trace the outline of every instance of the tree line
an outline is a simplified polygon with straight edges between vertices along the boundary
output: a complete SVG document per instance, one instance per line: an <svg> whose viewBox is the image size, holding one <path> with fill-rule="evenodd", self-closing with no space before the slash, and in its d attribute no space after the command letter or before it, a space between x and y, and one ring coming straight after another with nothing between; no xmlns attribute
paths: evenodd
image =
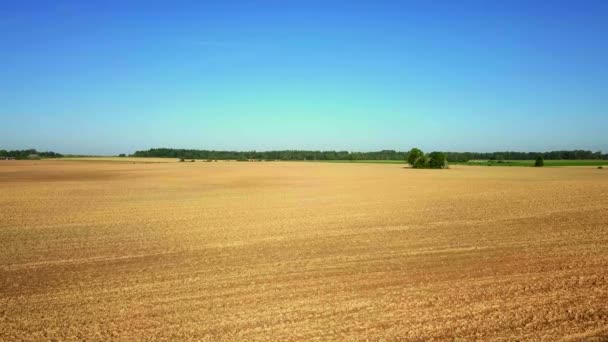
<svg viewBox="0 0 608 342"><path fill-rule="evenodd" d="M35 149L15 150L4 150L0 149L0 158L4 158L27 159L34 157L47 158L59 158L64 156L62 154L50 151L40 152Z"/></svg>
<svg viewBox="0 0 608 342"><path fill-rule="evenodd" d="M587 150L560 150L562 151L538 152L519 152L511 151L484 153L476 152L446 152L447 160L453 162L464 162L472 160L536 160L536 158L540 156L546 160L602 160L600 159L608 160L608 154L604 154L600 151L594 152Z"/></svg>
<svg viewBox="0 0 608 342"><path fill-rule="evenodd" d="M195 159L240 160L256 159L275 160L407 160L409 152L404 151L386 150L370 152L333 151L298 150L256 151L224 151L189 149L154 148L143 151L137 151L130 156L139 157L161 157ZM464 162L472 160L535 160L540 156L545 160L608 160L608 153L594 152L587 150L564 150L560 151L540 152L517 152L513 151L495 152L444 152L448 162ZM50 151L39 152L35 149L15 150L0 150L0 158L28 159L32 156L37 156L43 158L61 158L62 154Z"/></svg>
<svg viewBox="0 0 608 342"><path fill-rule="evenodd" d="M137 151L131 156L138 157L165 157L189 159L206 159L229 160L245 160L252 159L275 160L404 160L407 154L406 152L400 152L392 150L386 150L374 152L325 151L301 150L258 151L224 151L206 150L184 149L156 148L144 151Z"/></svg>
<svg viewBox="0 0 608 342"><path fill-rule="evenodd" d="M188 149L154 148L143 151L137 151L131 156L138 157L168 157L173 158L196 159L239 160L257 159L270 160L406 160L409 152L390 150L385 150L373 152L327 151L299 150L255 151L223 151ZM517 152L511 151L486 153L482 152L444 152L448 162L463 162L471 160L535 160L540 155L546 160L572 160L595 159L608 159L608 154L583 150L573 150L569 151L533 152Z"/></svg>

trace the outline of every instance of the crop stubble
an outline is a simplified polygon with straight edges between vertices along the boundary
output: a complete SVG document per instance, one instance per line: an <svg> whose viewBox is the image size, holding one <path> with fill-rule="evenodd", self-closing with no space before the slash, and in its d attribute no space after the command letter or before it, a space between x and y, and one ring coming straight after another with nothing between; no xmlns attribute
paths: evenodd
<svg viewBox="0 0 608 342"><path fill-rule="evenodd" d="M103 162L1 161L0 174L0 340L81 339L193 339L198 340L237 339L447 339L453 337L469 339L606 339L608 330L608 171L588 168L496 168L456 166L449 170L415 170L392 164L258 163L186 163L140 164Z"/></svg>

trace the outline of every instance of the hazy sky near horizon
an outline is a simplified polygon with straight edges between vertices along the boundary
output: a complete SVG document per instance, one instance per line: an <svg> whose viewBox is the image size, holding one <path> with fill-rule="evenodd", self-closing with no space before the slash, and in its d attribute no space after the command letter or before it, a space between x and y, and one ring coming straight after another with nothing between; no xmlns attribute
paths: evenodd
<svg viewBox="0 0 608 342"><path fill-rule="evenodd" d="M469 151L587 149L608 151L608 1L310 1L0 1L0 149L34 148L69 153L96 154L130 153L141 148L163 147L238 150L304 149L367 151L385 149L405 150L415 146L428 150Z"/></svg>

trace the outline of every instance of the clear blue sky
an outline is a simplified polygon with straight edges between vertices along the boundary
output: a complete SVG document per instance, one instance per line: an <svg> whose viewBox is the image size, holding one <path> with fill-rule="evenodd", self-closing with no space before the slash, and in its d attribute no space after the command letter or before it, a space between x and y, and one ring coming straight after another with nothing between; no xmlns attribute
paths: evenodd
<svg viewBox="0 0 608 342"><path fill-rule="evenodd" d="M289 149L332 149L366 151L384 149L406 150L416 145L426 150L464 151L586 149L608 151L608 1L162 1L5 1L0 1L0 149L34 148L68 153L113 154L155 147L252 150Z"/></svg>

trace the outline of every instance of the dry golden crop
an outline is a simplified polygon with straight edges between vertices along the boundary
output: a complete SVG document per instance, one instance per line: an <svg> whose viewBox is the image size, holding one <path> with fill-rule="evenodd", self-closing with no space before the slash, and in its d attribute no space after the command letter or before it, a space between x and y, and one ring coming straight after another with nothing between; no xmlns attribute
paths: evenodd
<svg viewBox="0 0 608 342"><path fill-rule="evenodd" d="M252 340L353 340L505 339L510 340L607 339L608 331L608 171L591 168L454 167L449 170L415 170L392 164L335 164L292 162L242 163L184 163L144 164L66 161L0 161L0 340Z"/></svg>

